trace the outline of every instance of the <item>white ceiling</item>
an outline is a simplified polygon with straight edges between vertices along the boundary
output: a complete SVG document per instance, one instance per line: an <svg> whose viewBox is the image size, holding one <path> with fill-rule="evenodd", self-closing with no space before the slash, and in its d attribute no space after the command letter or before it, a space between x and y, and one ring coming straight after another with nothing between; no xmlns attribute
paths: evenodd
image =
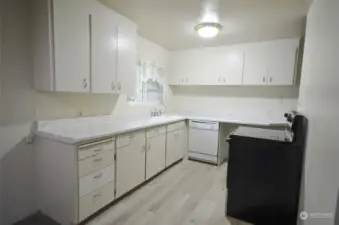
<svg viewBox="0 0 339 225"><path fill-rule="evenodd" d="M164 47L170 50L174 50L197 47L221 45L264 40L278 38L301 36L304 32L305 20L311 0L220 0L220 21L224 28L222 32L218 37L211 40L206 40L199 38L193 28L199 21L200 15L200 0L99 0L119 13L135 21L139 26L139 35Z"/></svg>

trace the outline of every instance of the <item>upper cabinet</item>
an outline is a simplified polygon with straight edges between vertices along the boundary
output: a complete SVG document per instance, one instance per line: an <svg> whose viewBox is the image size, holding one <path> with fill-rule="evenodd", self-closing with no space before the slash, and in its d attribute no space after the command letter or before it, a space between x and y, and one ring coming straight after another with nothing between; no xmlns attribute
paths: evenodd
<svg viewBox="0 0 339 225"><path fill-rule="evenodd" d="M174 85L197 85L201 84L205 82L205 76L208 71L206 70L205 61L203 50L197 49L192 49L192 50L173 52L171 56L170 69L170 83Z"/></svg>
<svg viewBox="0 0 339 225"><path fill-rule="evenodd" d="M125 17L119 16L118 21L119 19L118 34L118 60L117 87L118 93L122 93L129 96L134 96L136 88L136 83L137 79L136 75L137 73L137 26L132 22Z"/></svg>
<svg viewBox="0 0 339 225"><path fill-rule="evenodd" d="M214 47L173 52L171 56L171 63L170 84L173 85L294 85L299 43L299 38L287 39L231 46Z"/></svg>
<svg viewBox="0 0 339 225"><path fill-rule="evenodd" d="M299 49L299 39L288 39L284 40L275 41L268 43L268 54L267 73L268 77L267 78L267 85L288 85L295 84L298 61Z"/></svg>
<svg viewBox="0 0 339 225"><path fill-rule="evenodd" d="M205 84L210 85L242 85L242 80L244 61L244 52L241 50L234 49L223 47L220 48L208 48L204 50L205 66L206 74L205 74L207 81Z"/></svg>
<svg viewBox="0 0 339 225"><path fill-rule="evenodd" d="M267 49L264 45L259 43L260 44L254 44L247 46L245 57L244 69L243 84L246 85L266 85L267 81Z"/></svg>
<svg viewBox="0 0 339 225"><path fill-rule="evenodd" d="M91 88L92 92L97 93L115 93L117 89L116 79L117 75L117 71L118 49L117 45L118 43L118 16L111 10L103 5L99 4L94 4L90 22L91 34L92 71Z"/></svg>
<svg viewBox="0 0 339 225"><path fill-rule="evenodd" d="M291 85L295 84L296 72L299 47L299 39L286 39L284 40L278 40L267 42L263 42L256 44L252 44L248 46L246 53L244 68L244 78L243 76L244 85Z"/></svg>
<svg viewBox="0 0 339 225"><path fill-rule="evenodd" d="M126 83L126 80L132 81L136 79L136 43L137 29L136 25L129 21L124 23L126 19L95 0L34 0L34 85L37 90L57 92L73 92L80 93L84 92L97 93L116 93L130 95L135 88L135 82ZM122 43L127 44L128 50L121 48Z"/></svg>

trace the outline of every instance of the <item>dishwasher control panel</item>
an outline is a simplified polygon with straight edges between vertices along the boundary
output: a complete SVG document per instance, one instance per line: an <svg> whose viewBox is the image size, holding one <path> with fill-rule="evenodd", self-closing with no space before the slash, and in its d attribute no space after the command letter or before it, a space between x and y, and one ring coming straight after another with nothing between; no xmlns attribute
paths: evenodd
<svg viewBox="0 0 339 225"><path fill-rule="evenodd" d="M195 129L209 130L213 130L218 131L219 129L219 122L208 121L198 120L190 120L189 123L189 127Z"/></svg>

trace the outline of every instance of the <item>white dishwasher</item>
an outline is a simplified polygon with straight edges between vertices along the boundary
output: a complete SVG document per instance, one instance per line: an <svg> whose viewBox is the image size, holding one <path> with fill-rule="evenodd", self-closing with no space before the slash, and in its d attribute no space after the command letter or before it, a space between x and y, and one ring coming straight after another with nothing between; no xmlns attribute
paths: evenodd
<svg viewBox="0 0 339 225"><path fill-rule="evenodd" d="M197 160L201 161L208 162L215 164L218 164L218 160L219 138L219 122L204 121L196 120L191 120L189 123L189 159Z"/></svg>

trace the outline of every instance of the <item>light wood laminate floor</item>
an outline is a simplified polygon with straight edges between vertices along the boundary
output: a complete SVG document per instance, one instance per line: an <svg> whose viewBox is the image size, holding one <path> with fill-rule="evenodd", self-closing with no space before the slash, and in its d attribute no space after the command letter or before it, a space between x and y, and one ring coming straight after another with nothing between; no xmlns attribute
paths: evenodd
<svg viewBox="0 0 339 225"><path fill-rule="evenodd" d="M230 222L225 216L226 174L226 164L218 167L211 165L190 161L183 161L168 170L135 192L107 210L91 221L86 224L91 225L190 225L244 225L246 224L235 221Z"/></svg>

